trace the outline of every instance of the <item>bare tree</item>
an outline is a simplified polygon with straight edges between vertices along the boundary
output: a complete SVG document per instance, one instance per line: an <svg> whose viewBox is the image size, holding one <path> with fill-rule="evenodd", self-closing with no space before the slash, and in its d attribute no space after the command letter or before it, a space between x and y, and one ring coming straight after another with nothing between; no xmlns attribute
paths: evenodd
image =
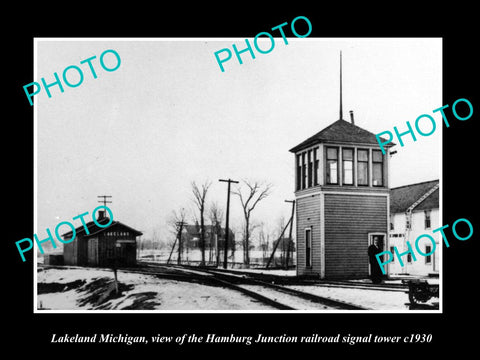
<svg viewBox="0 0 480 360"><path fill-rule="evenodd" d="M263 221L260 226L259 234L260 250L262 250L262 258L264 259L268 257L269 244L269 240L270 236L267 231L265 227L265 223Z"/></svg>
<svg viewBox="0 0 480 360"><path fill-rule="evenodd" d="M209 217L211 225L210 240L210 261L212 256L212 244L215 244L215 252L216 264L218 265L220 260L219 257L220 251L219 253L218 239L221 233L221 224L223 221L223 210L219 206L217 202L212 202L209 207Z"/></svg>
<svg viewBox="0 0 480 360"><path fill-rule="evenodd" d="M231 192L239 197L243 211L245 223L243 232L244 236L243 242L244 248L244 263L248 265L250 262L249 252L250 240L250 236L252 231L251 220L251 214L258 203L269 195L272 185L259 183L258 181L254 181L242 180L248 190L243 192L240 186L234 191Z"/></svg>
<svg viewBox="0 0 480 360"><path fill-rule="evenodd" d="M206 196L209 188L212 183L206 180L201 186L201 188L194 182L191 183L192 188L192 192L194 196L194 202L199 212L200 224L200 236L201 258L201 265L205 265L205 215L204 217L205 212Z"/></svg>

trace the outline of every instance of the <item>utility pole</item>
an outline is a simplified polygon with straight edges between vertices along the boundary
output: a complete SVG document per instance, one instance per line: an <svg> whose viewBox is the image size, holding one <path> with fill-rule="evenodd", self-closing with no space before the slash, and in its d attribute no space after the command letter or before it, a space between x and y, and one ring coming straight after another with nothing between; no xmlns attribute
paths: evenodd
<svg viewBox="0 0 480 360"><path fill-rule="evenodd" d="M225 236L224 257L224 266L223 264L224 269L227 269L228 244L229 234L229 217L230 197L230 193L231 183L236 183L238 184L239 182L234 180L228 179L227 180L223 179L219 179L220 182L227 182L228 184L227 197L226 220Z"/></svg>
<svg viewBox="0 0 480 360"><path fill-rule="evenodd" d="M178 222L176 224L179 229L177 237L178 239L178 253L177 264L180 265L181 263L182 244L182 241L181 241L183 226L186 224L182 221Z"/></svg>
<svg viewBox="0 0 480 360"><path fill-rule="evenodd" d="M99 198L103 198L103 200L98 200L99 203L103 203L106 208L106 206L107 203L112 203L112 201L107 201L107 198L112 198L112 196L106 195L102 195L100 196L96 196Z"/></svg>
<svg viewBox="0 0 480 360"><path fill-rule="evenodd" d="M295 200L285 200L285 202L290 203L292 203L292 207L291 220L289 233L287 249L286 260L285 269L288 270L288 266L290 258L290 248L292 240L293 221L295 205Z"/></svg>
<svg viewBox="0 0 480 360"><path fill-rule="evenodd" d="M115 242L114 252L113 259L111 259L112 263L112 269L114 274L114 278L115 294L118 295L119 291L118 285L117 268L117 261L120 244ZM104 203L102 204L106 207L107 202L108 203L112 203L112 201L108 201L107 198L112 198L112 196L108 195L99 195L101 196L97 196L97 198L103 198L103 200L96 200L100 203ZM101 214L105 212L100 213Z"/></svg>

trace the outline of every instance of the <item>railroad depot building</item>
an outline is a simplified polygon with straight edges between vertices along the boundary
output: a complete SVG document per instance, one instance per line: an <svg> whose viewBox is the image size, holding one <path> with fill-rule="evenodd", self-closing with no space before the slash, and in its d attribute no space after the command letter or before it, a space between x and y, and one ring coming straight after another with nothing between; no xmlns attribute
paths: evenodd
<svg viewBox="0 0 480 360"><path fill-rule="evenodd" d="M441 245L439 242L441 235L432 233L431 231L440 227L439 198L439 180L434 180L393 188L391 189L390 196L391 203L390 208L389 250L393 252L393 247L396 247L401 254L408 250L406 244L407 240L413 247L418 237L423 234L430 234L435 240L435 245L436 251L431 255L424 257L417 254L415 262L410 253L401 258L404 264L403 268L396 257L387 266L390 274L398 274L422 276L438 276L439 270L439 253ZM423 253L427 254L432 251L433 244L428 238L421 238L418 243L418 247Z"/></svg>
<svg viewBox="0 0 480 360"><path fill-rule="evenodd" d="M341 278L367 278L370 273L368 249L376 237L383 241L382 251L388 249L388 237L390 194L388 184L389 152L393 143L389 143L383 156L374 134L354 124L353 113L349 122L342 119L342 111L340 107L340 119L294 147L289 151L295 154L295 182L297 257L297 275L312 275L330 279Z"/></svg>
<svg viewBox="0 0 480 360"><path fill-rule="evenodd" d="M113 221L108 227L102 228L96 225L94 220L85 224L88 230L88 235L83 225L75 229L76 233L76 239L63 245L64 265L76 265L80 266L103 267L111 266L115 260L117 266L132 266L136 264L136 237L142 235L142 233L118 221ZM102 225L108 224L111 220L105 216L105 211L99 211L97 222ZM72 230L62 235L65 240L69 240L72 236Z"/></svg>

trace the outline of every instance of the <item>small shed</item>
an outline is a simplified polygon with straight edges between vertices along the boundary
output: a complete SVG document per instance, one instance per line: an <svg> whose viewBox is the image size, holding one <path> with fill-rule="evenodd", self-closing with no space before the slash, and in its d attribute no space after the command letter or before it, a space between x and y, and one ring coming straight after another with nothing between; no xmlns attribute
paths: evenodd
<svg viewBox="0 0 480 360"><path fill-rule="evenodd" d="M64 263L67 265L72 265L98 267L112 266L115 262L117 266L132 266L136 265L136 238L143 233L130 227L118 221L112 221L104 215L104 212L99 212L99 217L96 222L101 225L111 224L106 227L97 226L94 221L89 222L75 229L76 233L76 239L64 245ZM62 235L65 240L72 238L72 230Z"/></svg>

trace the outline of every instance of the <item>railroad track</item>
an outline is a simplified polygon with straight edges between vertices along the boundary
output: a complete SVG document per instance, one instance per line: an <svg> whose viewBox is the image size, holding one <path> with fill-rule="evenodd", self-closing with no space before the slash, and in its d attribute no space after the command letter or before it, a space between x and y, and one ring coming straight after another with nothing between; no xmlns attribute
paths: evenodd
<svg viewBox="0 0 480 360"><path fill-rule="evenodd" d="M403 292L408 291L408 286L404 284L376 284L360 282L336 280L323 280L317 279L313 280L307 278L289 277L282 276L265 273L258 273L246 271L226 269L216 268L210 268L217 272L235 275L244 275L250 278L279 285L315 285L325 287L334 287L347 288L364 289L384 291L396 291ZM204 269L209 270L209 267L202 267L190 265L182 265L180 267L190 269ZM146 265L153 266L163 265L158 263L144 262L142 263ZM175 266L173 263L168 266Z"/></svg>
<svg viewBox="0 0 480 360"><path fill-rule="evenodd" d="M225 287L234 290L252 298L262 303L273 307L280 310L367 310L367 308L341 301L308 293L257 279L244 273L238 274L225 272L220 270L178 265L144 264L148 266L142 269L128 269L128 271L143 273L186 281L194 281L208 285L215 285Z"/></svg>

